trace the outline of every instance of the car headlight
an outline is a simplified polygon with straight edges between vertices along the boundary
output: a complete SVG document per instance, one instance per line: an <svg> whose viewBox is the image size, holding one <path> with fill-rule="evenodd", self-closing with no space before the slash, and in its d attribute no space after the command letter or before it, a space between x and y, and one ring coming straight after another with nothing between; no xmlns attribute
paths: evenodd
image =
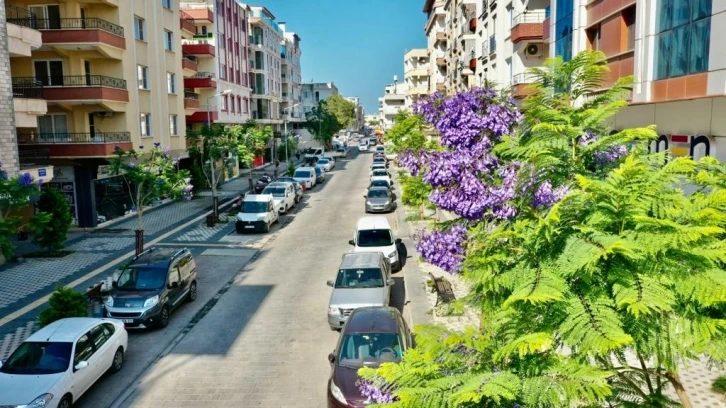
<svg viewBox="0 0 726 408"><path fill-rule="evenodd" d="M339 315L339 308L337 307L329 307L328 314L331 315Z"/></svg>
<svg viewBox="0 0 726 408"><path fill-rule="evenodd" d="M22 405L19 407L26 408L42 408L48 406L50 402L53 398L53 394L47 393L41 395L32 401L30 404L26 405Z"/></svg>
<svg viewBox="0 0 726 408"><path fill-rule="evenodd" d="M390 205L392 203L389 201L387 201L383 204L386 206Z"/></svg>
<svg viewBox="0 0 726 408"><path fill-rule="evenodd" d="M114 298L113 300L112 296L108 296L105 300L104 302L105 306L109 307L113 307L114 305Z"/></svg>
<svg viewBox="0 0 726 408"><path fill-rule="evenodd" d="M144 307L145 308L152 307L158 304L159 300L159 297L160 296L156 295L152 297L145 300L143 308Z"/></svg>
<svg viewBox="0 0 726 408"><path fill-rule="evenodd" d="M330 389L331 393L336 400L343 404L347 404L347 402L341 390L337 387L332 379L331 378L330 385Z"/></svg>
<svg viewBox="0 0 726 408"><path fill-rule="evenodd" d="M388 255L389 258L395 258L396 254L397 256L397 251L394 251L389 254Z"/></svg>
<svg viewBox="0 0 726 408"><path fill-rule="evenodd" d="M371 205L373 204L369 201L366 201L366 205Z"/></svg>

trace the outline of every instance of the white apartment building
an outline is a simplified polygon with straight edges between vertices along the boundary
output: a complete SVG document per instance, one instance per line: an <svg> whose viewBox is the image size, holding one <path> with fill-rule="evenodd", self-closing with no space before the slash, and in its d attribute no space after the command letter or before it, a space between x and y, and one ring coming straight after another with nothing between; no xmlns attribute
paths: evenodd
<svg viewBox="0 0 726 408"><path fill-rule="evenodd" d="M251 6L249 24L250 46L249 50L250 82L252 89L252 104L251 108L252 118L260 124L272 126L275 131L280 131L283 123L281 110L282 94L282 50L284 46L285 34L276 21L274 15L264 6Z"/></svg>
<svg viewBox="0 0 726 408"><path fill-rule="evenodd" d="M350 97L345 97L345 99L353 103L355 107L355 113L356 117L355 130L361 129L365 124L365 115L363 106L360 103L360 98L356 96L352 96Z"/></svg>
<svg viewBox="0 0 726 408"><path fill-rule="evenodd" d="M325 100L334 95L338 95L339 93L337 86L332 82L310 82L301 84L302 94L302 100L301 104L302 110L302 116L304 120L306 114L312 111L312 109L318 105L319 101Z"/></svg>
<svg viewBox="0 0 726 408"><path fill-rule="evenodd" d="M447 61L448 35L447 19L448 12L445 7L446 0L426 0L423 11L429 16L424 27L424 31L427 37L427 49L429 56L429 86L428 93L441 92L445 92L448 73Z"/></svg>
<svg viewBox="0 0 726 408"><path fill-rule="evenodd" d="M407 88L405 102L406 107L410 110L413 105L413 103L423 96L428 95L430 83L430 60L428 48L418 48L408 51L404 56L404 80Z"/></svg>
<svg viewBox="0 0 726 408"><path fill-rule="evenodd" d="M379 103L379 118L381 126L384 130L388 130L393 126L395 117L398 112L407 109L406 102L406 97L408 89L406 83L401 84L393 83L385 86L384 95L378 99Z"/></svg>
<svg viewBox="0 0 726 408"><path fill-rule="evenodd" d="M182 27L189 27L181 30L183 60L186 122L188 130L197 128L208 122L227 124L241 124L250 119L250 93L248 67L248 19L250 10L247 6L232 0L219 0L215 2L203 0L183 0L181 4Z"/></svg>
<svg viewBox="0 0 726 408"><path fill-rule="evenodd" d="M301 61L300 37L295 33L287 30L286 23L282 22L278 24L284 33L284 43L281 50L282 69L281 78L282 83L281 100L281 113L283 116L283 120L287 120L289 126L294 127L302 121L302 91L301 84L302 80L300 60Z"/></svg>

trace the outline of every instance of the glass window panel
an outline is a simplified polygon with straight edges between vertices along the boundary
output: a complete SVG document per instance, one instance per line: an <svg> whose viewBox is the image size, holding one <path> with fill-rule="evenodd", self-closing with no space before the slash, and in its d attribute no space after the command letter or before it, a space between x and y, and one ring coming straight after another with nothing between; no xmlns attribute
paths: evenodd
<svg viewBox="0 0 726 408"><path fill-rule="evenodd" d="M673 77L676 76L685 75L688 71L688 65L690 26L683 26L676 28L672 31L671 40L671 64L669 76Z"/></svg>
<svg viewBox="0 0 726 408"><path fill-rule="evenodd" d="M711 19L707 18L691 24L690 28L691 32L690 37L690 56L689 60L688 73L697 73L707 71L709 59L710 37L710 25Z"/></svg>
<svg viewBox="0 0 726 408"><path fill-rule="evenodd" d="M53 117L55 133L60 134L64 134L68 133L67 120L67 119L66 115L53 115Z"/></svg>
<svg viewBox="0 0 726 408"><path fill-rule="evenodd" d="M656 62L657 60L655 79L661 79L669 77L669 70L668 70L671 57L671 30L658 35L657 42L657 55Z"/></svg>
<svg viewBox="0 0 726 408"><path fill-rule="evenodd" d="M677 27L686 24L690 21L690 4L692 0L674 0L673 7L672 23L671 27Z"/></svg>
<svg viewBox="0 0 726 408"><path fill-rule="evenodd" d="M657 21L658 33L663 31L671 28L672 24L673 2L679 0L660 0L658 6L658 11Z"/></svg>
<svg viewBox="0 0 726 408"><path fill-rule="evenodd" d="M712 0L692 0L693 3L691 9L691 22L708 16L711 14L712 6Z"/></svg>

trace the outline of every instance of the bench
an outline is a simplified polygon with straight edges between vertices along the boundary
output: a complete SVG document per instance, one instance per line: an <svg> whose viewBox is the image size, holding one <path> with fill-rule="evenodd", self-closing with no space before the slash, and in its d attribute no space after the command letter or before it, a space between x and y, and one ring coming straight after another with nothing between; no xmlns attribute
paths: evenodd
<svg viewBox="0 0 726 408"><path fill-rule="evenodd" d="M86 292L86 296L88 297L89 301L98 300L102 299L102 287L104 286L104 282L99 282L99 283L93 286L89 287L87 291Z"/></svg>
<svg viewBox="0 0 726 408"><path fill-rule="evenodd" d="M446 280L442 277L437 279L432 273L429 273L432 283L432 292L437 292L437 301L435 306L438 306L439 303L448 303L456 299L450 282Z"/></svg>

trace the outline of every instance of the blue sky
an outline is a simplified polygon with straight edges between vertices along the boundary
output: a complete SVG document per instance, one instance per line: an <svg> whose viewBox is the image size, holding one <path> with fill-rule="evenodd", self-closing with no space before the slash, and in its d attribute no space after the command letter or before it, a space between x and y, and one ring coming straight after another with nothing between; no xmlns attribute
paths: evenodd
<svg viewBox="0 0 726 408"><path fill-rule="evenodd" d="M259 3L250 2L245 4L266 6L275 16L278 22L286 22L288 30L295 32L301 37L302 61L302 76L304 81L328 82L333 81L344 96L359 96L367 114L377 113L378 106L377 98L382 95L384 86L392 81L394 75L398 75L399 83L403 81L403 55L409 48L426 48L426 39L423 29L427 16L422 12L424 0L263 0Z"/></svg>

